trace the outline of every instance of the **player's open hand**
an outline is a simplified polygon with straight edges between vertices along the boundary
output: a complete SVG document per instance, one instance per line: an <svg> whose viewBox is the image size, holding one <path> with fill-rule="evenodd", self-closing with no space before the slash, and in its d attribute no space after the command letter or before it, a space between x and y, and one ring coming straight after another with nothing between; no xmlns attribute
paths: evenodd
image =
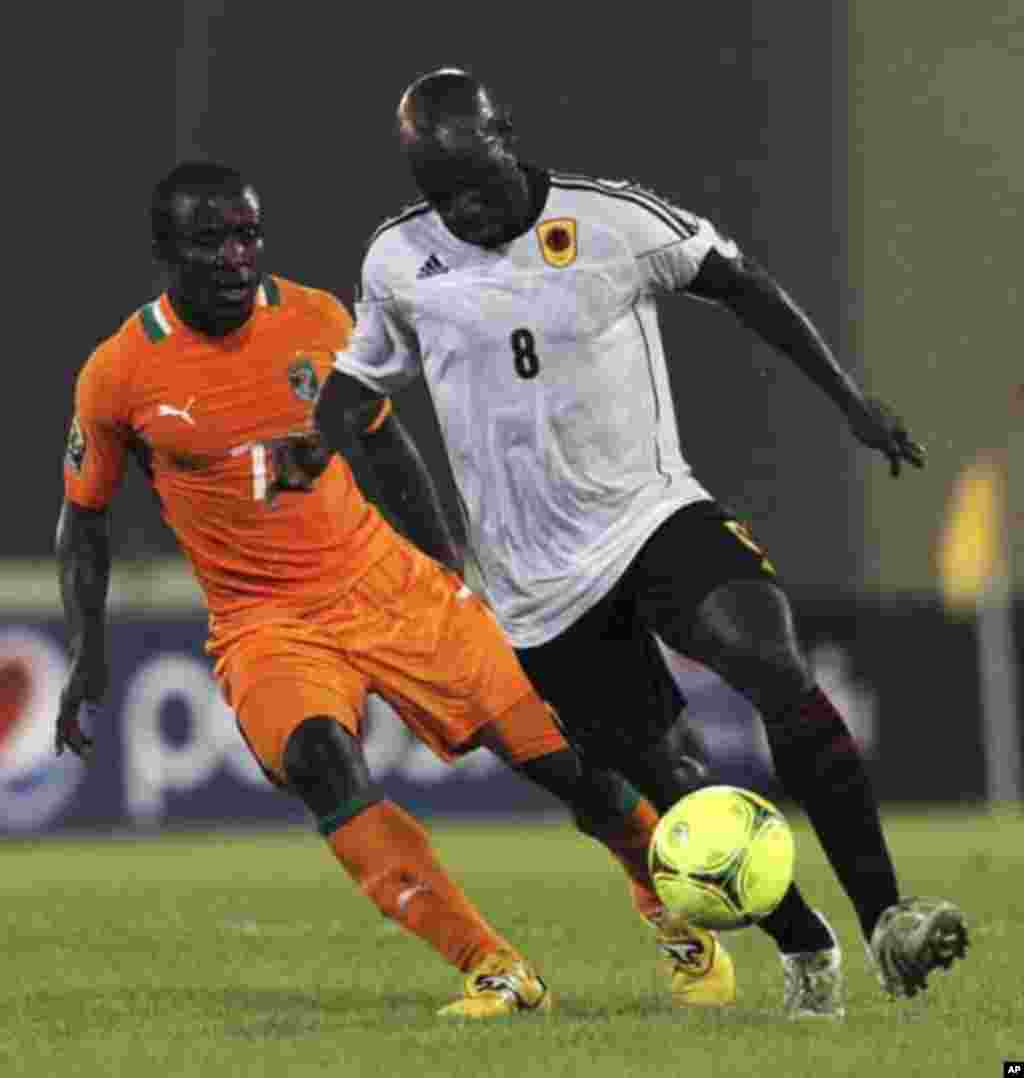
<svg viewBox="0 0 1024 1078"><path fill-rule="evenodd" d="M93 751L93 740L82 730L81 719L84 715L92 716L98 711L102 697L106 689L107 673L105 658L101 656L80 656L72 661L71 672L60 697L55 733L55 753L60 757L66 747L83 760L88 760Z"/></svg>
<svg viewBox="0 0 1024 1078"><path fill-rule="evenodd" d="M331 451L316 431L294 433L266 443L271 474L269 474L265 501L271 507L278 496L282 492L309 493L314 489L315 482L328 466Z"/></svg>
<svg viewBox="0 0 1024 1078"><path fill-rule="evenodd" d="M896 413L883 402L872 398L866 398L847 413L852 432L861 443L882 453L888 458L892 476L899 476L903 463L908 462L919 468L924 466L926 454L923 446L909 437L905 424Z"/></svg>

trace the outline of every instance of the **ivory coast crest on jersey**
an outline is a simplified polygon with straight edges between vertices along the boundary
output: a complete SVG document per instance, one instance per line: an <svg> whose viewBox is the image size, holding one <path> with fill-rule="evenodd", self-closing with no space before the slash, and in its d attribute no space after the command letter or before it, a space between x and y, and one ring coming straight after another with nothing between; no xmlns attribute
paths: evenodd
<svg viewBox="0 0 1024 1078"><path fill-rule="evenodd" d="M293 391L300 400L311 402L315 401L318 394L319 386L317 375L312 360L306 357L300 357L288 368L288 380Z"/></svg>

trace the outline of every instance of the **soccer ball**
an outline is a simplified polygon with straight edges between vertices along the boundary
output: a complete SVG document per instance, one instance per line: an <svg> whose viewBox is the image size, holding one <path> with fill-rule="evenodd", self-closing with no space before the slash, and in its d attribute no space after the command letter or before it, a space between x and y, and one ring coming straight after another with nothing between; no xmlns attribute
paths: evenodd
<svg viewBox="0 0 1024 1078"><path fill-rule="evenodd" d="M670 912L683 914L690 922L707 929L728 930L746 927L773 912L792 881L795 849L791 828L776 807L753 791L731 786L719 785L703 788L681 799L659 819L649 849L649 865L657 895Z"/></svg>

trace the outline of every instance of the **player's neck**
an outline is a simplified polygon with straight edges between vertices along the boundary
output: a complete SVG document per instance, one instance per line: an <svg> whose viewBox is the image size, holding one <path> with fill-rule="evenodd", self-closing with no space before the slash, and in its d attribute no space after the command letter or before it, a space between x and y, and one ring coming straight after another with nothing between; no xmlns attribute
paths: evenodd
<svg viewBox="0 0 1024 1078"><path fill-rule="evenodd" d="M228 314L218 314L210 311L172 286L167 293L169 302L176 317L190 330L211 337L225 337L242 328L252 317L254 306Z"/></svg>
<svg viewBox="0 0 1024 1078"><path fill-rule="evenodd" d="M541 217L550 189L550 176L545 170L520 162L519 168L527 200L521 220L516 225L514 238L529 232Z"/></svg>
<svg viewBox="0 0 1024 1078"><path fill-rule="evenodd" d="M521 214L511 221L503 235L489 246L498 247L507 245L530 231L540 217L547 199L550 186L550 179L548 173L532 166L520 163L519 169L525 200Z"/></svg>

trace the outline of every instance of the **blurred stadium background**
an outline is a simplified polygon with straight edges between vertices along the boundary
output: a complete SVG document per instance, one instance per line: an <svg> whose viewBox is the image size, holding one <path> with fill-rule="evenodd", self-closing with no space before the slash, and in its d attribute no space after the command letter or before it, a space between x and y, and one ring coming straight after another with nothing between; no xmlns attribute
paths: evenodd
<svg viewBox="0 0 1024 1078"><path fill-rule="evenodd" d="M394 104L411 78L444 63L471 67L511 103L526 158L572 170L637 179L716 221L771 269L807 309L867 387L899 408L930 452L927 470L891 481L883 461L857 449L828 402L722 313L684 301L664 306L667 348L680 359L675 386L685 452L709 487L751 523L788 582L821 678L857 727L885 802L1014 800L1018 797L1020 632L1012 632L1024 580L1019 474L1010 476L1021 438L1017 241L1024 158L1015 112L1024 23L1019 4L931 5L924 26L916 4L762 4L744 0L629 19L595 18L583 34L571 6L523 4L489 15L473 4L331 6L300 0L281 9L234 0L188 0L133 12L111 4L61 10L40 4L20 11L24 52L13 60L9 147L22 147L6 171L9 250L23 256L14 303L3 460L19 464L0 547L0 834L302 820L302 809L269 789L247 756L213 687L202 650L205 621L195 588L142 482L134 475L114 508L116 564L111 605L112 685L93 765L51 757L52 721L64 671L62 631L51 550L74 376L92 347L162 287L149 255L147 205L151 184L182 157L215 157L241 166L264 194L270 269L352 299L364 242L378 221L414 196L391 137ZM369 738L372 764L397 797L421 814L522 815L552 808L481 755L446 770L377 707ZM775 792L762 741L750 709L704 672L679 661L677 670L724 778ZM455 508L426 395L415 388L397 401Z"/></svg>

